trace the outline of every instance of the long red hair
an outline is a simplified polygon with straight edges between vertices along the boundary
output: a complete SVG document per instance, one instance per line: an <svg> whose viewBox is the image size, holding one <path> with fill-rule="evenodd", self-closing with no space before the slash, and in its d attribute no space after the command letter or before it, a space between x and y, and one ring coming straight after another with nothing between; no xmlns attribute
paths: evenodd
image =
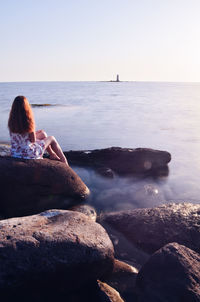
<svg viewBox="0 0 200 302"><path fill-rule="evenodd" d="M14 100L11 109L8 122L8 127L10 131L10 132L23 134L24 133L30 133L34 131L35 131L35 123L33 113L30 105L26 97L22 96L17 96Z"/></svg>

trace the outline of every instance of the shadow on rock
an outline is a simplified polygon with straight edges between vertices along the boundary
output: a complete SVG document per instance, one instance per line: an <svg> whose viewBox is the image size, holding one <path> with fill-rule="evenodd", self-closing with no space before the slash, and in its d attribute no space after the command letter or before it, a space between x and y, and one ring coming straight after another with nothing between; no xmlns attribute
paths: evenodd
<svg viewBox="0 0 200 302"><path fill-rule="evenodd" d="M1 193L1 200L0 211L4 217L20 216L33 214L51 208L65 208L87 198L89 195L89 190L77 174L69 167L60 162L47 159L37 160L26 160L7 157L0 157L0 171Z"/></svg>
<svg viewBox="0 0 200 302"><path fill-rule="evenodd" d="M111 228L122 234L137 247L150 254L161 248L163 246L171 242L176 242L185 246L197 252L200 252L200 204L184 203L174 204L176 203L172 203L153 208L135 209L113 213L103 214L100 217L99 222L107 228L107 224Z"/></svg>
<svg viewBox="0 0 200 302"><path fill-rule="evenodd" d="M168 301L173 302L195 302L200 301L200 256L190 249L182 245L175 243L170 243L154 253L148 261L142 268L137 276L136 285L136 290L138 293L138 299L135 301L142 302L153 302L157 301L162 302Z"/></svg>
<svg viewBox="0 0 200 302"><path fill-rule="evenodd" d="M83 214L76 212L61 210L50 210L36 215L9 219L0 221L0 243L1 247L0 252L0 282L1 296L13 297L29 291L30 295L37 293L50 293L59 292L64 295L89 285L99 279L106 277L113 269L114 254L112 242L104 229L98 224L94 222Z"/></svg>

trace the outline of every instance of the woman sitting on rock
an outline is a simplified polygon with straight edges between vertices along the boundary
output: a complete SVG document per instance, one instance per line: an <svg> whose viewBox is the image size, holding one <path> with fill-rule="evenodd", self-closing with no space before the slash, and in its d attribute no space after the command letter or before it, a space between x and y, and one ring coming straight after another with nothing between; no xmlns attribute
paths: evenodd
<svg viewBox="0 0 200 302"><path fill-rule="evenodd" d="M43 156L45 150L47 150L50 156L50 159L58 160L64 163L68 166L67 159L63 153L61 148L56 140L54 136L48 136L43 130L35 131L35 123L32 110L30 105L26 97L22 96L17 96L14 100L11 109L8 122L8 127L10 132L11 142L11 156L14 157L28 159L41 159Z"/></svg>

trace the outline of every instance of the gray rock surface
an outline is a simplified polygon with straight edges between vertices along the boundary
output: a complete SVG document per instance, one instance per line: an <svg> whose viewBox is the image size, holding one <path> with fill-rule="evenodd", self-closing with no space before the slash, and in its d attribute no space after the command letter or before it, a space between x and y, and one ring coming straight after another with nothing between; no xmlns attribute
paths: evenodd
<svg viewBox="0 0 200 302"><path fill-rule="evenodd" d="M37 213L44 210L52 208L66 208L69 204L73 204L73 200L78 199L78 201L86 198L89 194L89 190L77 174L69 167L60 162L47 159L35 160L29 160L17 159L9 157L0 157L0 172L1 196L0 213L3 213L7 217L27 215Z"/></svg>
<svg viewBox="0 0 200 302"><path fill-rule="evenodd" d="M113 246L105 230L98 224L90 220L83 214L76 212L61 210L50 210L37 215L18 218L13 218L0 221L0 288L2 294L18 292L29 289L34 292L34 288L45 290L56 289L65 293L83 286L98 279L102 278L112 271L113 265Z"/></svg>
<svg viewBox="0 0 200 302"><path fill-rule="evenodd" d="M104 227L108 229L108 234L110 227L122 234L137 247L148 253L152 253L154 252L166 244L172 242L176 242L184 245L200 253L200 204L184 203L177 204L173 203L171 204L167 204L154 208L137 209L101 215L99 221Z"/></svg>
<svg viewBox="0 0 200 302"><path fill-rule="evenodd" d="M138 293L138 302L195 302L200 301L200 255L182 245L175 243L170 243L162 248L152 255L148 262L145 264L138 274L136 282L136 289Z"/></svg>

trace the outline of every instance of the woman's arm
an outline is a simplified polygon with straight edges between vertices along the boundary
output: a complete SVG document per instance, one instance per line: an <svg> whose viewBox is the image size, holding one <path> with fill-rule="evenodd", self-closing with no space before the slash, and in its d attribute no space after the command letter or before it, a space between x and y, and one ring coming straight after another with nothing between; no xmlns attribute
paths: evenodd
<svg viewBox="0 0 200 302"><path fill-rule="evenodd" d="M34 143L36 141L36 137L35 132L31 132L30 134L29 132L29 138L32 143Z"/></svg>

